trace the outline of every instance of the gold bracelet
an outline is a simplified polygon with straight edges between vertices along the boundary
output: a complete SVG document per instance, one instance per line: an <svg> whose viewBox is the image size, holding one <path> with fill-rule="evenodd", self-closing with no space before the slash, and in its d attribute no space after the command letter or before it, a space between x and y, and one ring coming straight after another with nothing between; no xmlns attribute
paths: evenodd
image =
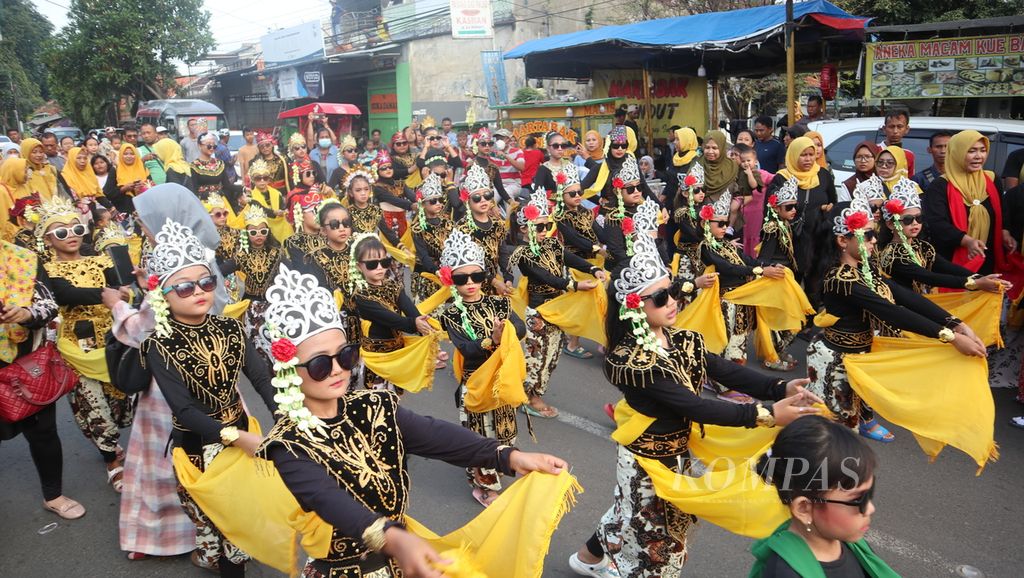
<svg viewBox="0 0 1024 578"><path fill-rule="evenodd" d="M775 419L773 414L766 408L760 404L756 404L757 412L756 425L759 427L775 427Z"/></svg>
<svg viewBox="0 0 1024 578"><path fill-rule="evenodd" d="M945 343L952 343L955 339L956 335L952 329L946 328L942 328L938 334L938 338L940 342Z"/></svg>
<svg viewBox="0 0 1024 578"><path fill-rule="evenodd" d="M968 277L964 285L965 289L970 290L968 291L973 291L977 290L977 285L976 281L979 276L975 274Z"/></svg>
<svg viewBox="0 0 1024 578"><path fill-rule="evenodd" d="M388 518L384 517L379 517L370 525L364 531L361 536L364 544L371 552L381 552L386 545L385 528Z"/></svg>
<svg viewBox="0 0 1024 578"><path fill-rule="evenodd" d="M492 338L486 336L481 342L481 347L486 350L494 350L494 344Z"/></svg>
<svg viewBox="0 0 1024 578"><path fill-rule="evenodd" d="M695 288L694 283L687 281L683 283L681 288L683 293L688 294L693 293Z"/></svg>
<svg viewBox="0 0 1024 578"><path fill-rule="evenodd" d="M221 429L219 433L222 445L229 446L238 439L239 439L240 435L237 427L233 426L229 426Z"/></svg>

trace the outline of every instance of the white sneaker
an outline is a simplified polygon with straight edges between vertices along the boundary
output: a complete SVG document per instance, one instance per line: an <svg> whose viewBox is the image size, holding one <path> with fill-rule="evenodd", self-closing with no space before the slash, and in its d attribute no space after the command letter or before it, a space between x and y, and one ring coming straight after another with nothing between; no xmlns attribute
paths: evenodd
<svg viewBox="0 0 1024 578"><path fill-rule="evenodd" d="M569 567L577 574L585 576L590 576L594 578L619 578L619 572L612 563L610 558L606 556L597 564L589 564L582 562L579 558L576 552L569 557Z"/></svg>

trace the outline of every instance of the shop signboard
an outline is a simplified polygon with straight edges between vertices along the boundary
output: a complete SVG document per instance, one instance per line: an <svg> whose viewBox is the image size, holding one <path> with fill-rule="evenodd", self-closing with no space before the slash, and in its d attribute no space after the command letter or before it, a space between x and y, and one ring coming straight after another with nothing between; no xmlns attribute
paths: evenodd
<svg viewBox="0 0 1024 578"><path fill-rule="evenodd" d="M378 93L370 94L369 103L370 108L369 113L372 116L387 115L393 116L398 114L398 102L397 93L391 93Z"/></svg>
<svg viewBox="0 0 1024 578"><path fill-rule="evenodd" d="M514 125L512 135L517 142L522 143L527 135L544 135L550 132L556 132L563 136L569 143L574 145L578 143L578 135L575 130L568 127L561 123L553 121L532 121ZM541 147L543 143L537 145Z"/></svg>
<svg viewBox="0 0 1024 578"><path fill-rule="evenodd" d="M672 125L692 127L699 134L704 134L707 128L708 107L707 102L707 84L705 79L667 73L653 72L649 75L653 83L651 103L652 130L656 138L663 138ZM619 105L636 105L640 107L640 114L637 121L642 129L645 116L645 100L642 71L618 70L594 70L592 98L616 98Z"/></svg>
<svg viewBox="0 0 1024 578"><path fill-rule="evenodd" d="M872 99L897 99L987 97L1007 97L1024 95L1024 34L1001 35L873 43L867 44L865 97Z"/></svg>
<svg viewBox="0 0 1024 578"><path fill-rule="evenodd" d="M266 68L298 63L317 56L324 57L324 45L323 32L319 21L315 20L284 29L276 30L264 35L259 39Z"/></svg>
<svg viewBox="0 0 1024 578"><path fill-rule="evenodd" d="M494 34L491 0L450 0L451 30L453 39L467 39L492 38Z"/></svg>

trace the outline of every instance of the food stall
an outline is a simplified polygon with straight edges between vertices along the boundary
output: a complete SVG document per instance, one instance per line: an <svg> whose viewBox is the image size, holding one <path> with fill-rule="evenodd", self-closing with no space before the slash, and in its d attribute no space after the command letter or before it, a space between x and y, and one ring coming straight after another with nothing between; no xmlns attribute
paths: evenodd
<svg viewBox="0 0 1024 578"><path fill-rule="evenodd" d="M532 134L543 134L550 131L557 131L573 144L578 144L580 136L589 130L596 130L602 134L606 134L614 123L615 97L575 101L546 101L492 106L506 121L502 124L512 123L513 136L521 142L521 137Z"/></svg>

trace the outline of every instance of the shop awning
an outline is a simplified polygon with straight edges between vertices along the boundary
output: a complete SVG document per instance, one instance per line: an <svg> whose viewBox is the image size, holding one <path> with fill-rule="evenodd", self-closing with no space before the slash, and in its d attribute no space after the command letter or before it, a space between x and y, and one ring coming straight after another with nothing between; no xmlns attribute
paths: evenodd
<svg viewBox="0 0 1024 578"><path fill-rule="evenodd" d="M693 74L702 62L710 76L760 76L784 69L783 33L786 19L785 4L776 4L747 9L652 20L630 24L604 27L528 41L505 53L504 59L525 59L527 76L535 78L588 78L592 69L636 69L647 65L650 69ZM870 19L852 15L825 0L794 3L794 19L797 23L797 59L818 63L859 56L866 26Z"/></svg>
<svg viewBox="0 0 1024 578"><path fill-rule="evenodd" d="M335 103L327 103L313 102L303 106L280 112L277 119L293 118L296 117L306 117L317 108L321 113L329 115L360 115L362 111L356 106L351 104Z"/></svg>

